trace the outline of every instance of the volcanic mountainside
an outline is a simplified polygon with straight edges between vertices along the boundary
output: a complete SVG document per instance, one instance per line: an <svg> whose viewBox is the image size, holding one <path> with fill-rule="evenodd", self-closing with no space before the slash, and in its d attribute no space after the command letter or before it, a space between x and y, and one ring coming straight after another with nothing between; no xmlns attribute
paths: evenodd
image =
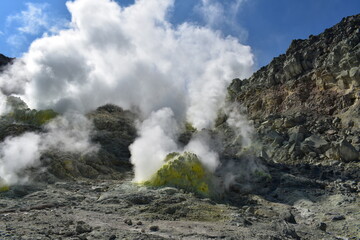
<svg viewBox="0 0 360 240"><path fill-rule="evenodd" d="M227 112L219 113L215 128L208 131L215 137L220 137L223 147L220 153L222 164L216 174L223 177L228 169L235 170L233 181L226 191L213 198L200 197L193 193L171 187L159 188L148 188L130 183L133 176L128 147L136 137L136 114L111 104L100 107L86 116L94 122L95 130L90 138L101 146L99 152L92 155L73 154L50 150L43 154L40 160L46 171L30 168L26 170L35 176L31 183L0 190L0 239L274 239L360 239L360 161L360 14L342 19L338 24L319 35L303 40L294 40L285 54L281 55L247 79L234 79L228 89L227 105L236 107L246 115L255 131L252 144L247 149L241 148L241 141L236 141L236 135L227 124ZM0 121L0 142L10 136L17 136L27 132L45 132L42 124L2 117ZM195 131L190 128L180 136L179 142L186 143ZM13 61L0 54L0 71ZM26 108L19 98L10 97L8 101ZM257 170L250 174L243 174L253 169Z"/></svg>

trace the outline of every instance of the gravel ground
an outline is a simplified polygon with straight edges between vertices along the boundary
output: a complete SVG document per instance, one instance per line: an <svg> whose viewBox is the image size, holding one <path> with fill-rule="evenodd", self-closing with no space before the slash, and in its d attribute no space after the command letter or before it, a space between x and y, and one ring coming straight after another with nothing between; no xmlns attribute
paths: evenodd
<svg viewBox="0 0 360 240"><path fill-rule="evenodd" d="M73 182L58 182L54 184L35 184L23 186L15 186L9 191L0 194L0 239L142 239L327 239L360 239L360 201L357 182L334 180L316 181L310 177L297 176L300 167L287 169L286 174L283 169L273 167L270 171L273 177L270 189L258 194L252 193L244 194L231 191L215 199L201 198L191 193L172 188L151 189L135 185L131 181L131 175L123 180L80 180Z"/></svg>

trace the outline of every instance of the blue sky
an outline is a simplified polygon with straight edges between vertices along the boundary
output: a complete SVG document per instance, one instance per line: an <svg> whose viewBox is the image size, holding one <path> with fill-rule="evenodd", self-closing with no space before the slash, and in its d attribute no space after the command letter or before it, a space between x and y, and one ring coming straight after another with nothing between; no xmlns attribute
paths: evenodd
<svg viewBox="0 0 360 240"><path fill-rule="evenodd" d="M222 1L208 0L202 1L214 7L215 11L209 13L205 16L201 11L200 0L176 0L170 15L171 22L175 25L185 22L191 22L201 25L206 25L220 31L225 35L231 35L238 38L241 43L250 45L255 55L257 68L269 63L271 59L286 51L292 39L306 38L311 34L316 35L340 21L344 17L360 13L360 0L272 0L226 0ZM46 0L19 0L13 1L5 0L0 3L0 53L13 57L18 57L27 50L32 41L46 32L51 32L65 27L71 17L65 5L65 0L50 1ZM122 5L132 4L132 0L117 0Z"/></svg>

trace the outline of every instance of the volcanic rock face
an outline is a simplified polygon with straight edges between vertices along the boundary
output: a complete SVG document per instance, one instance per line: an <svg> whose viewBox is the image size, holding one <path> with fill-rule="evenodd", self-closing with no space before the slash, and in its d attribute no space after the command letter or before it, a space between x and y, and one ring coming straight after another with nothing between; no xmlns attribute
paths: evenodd
<svg viewBox="0 0 360 240"><path fill-rule="evenodd" d="M360 102L359 98L360 80L360 15L345 18L338 24L317 36L311 36L306 40L294 40L285 54L281 55L273 60L268 66L262 68L250 78L243 80L235 79L228 88L230 100L235 101L246 107L248 115L254 122L261 139L266 145L266 150L269 156L273 156L278 161L293 161L299 159L306 161L340 160L346 162L358 160L359 156L357 152L360 146L360 141L358 137L360 132ZM280 151L273 151L280 148Z"/></svg>
<svg viewBox="0 0 360 240"><path fill-rule="evenodd" d="M8 64L12 61L12 59L7 57L2 54L0 54L0 71L3 67L4 66Z"/></svg>

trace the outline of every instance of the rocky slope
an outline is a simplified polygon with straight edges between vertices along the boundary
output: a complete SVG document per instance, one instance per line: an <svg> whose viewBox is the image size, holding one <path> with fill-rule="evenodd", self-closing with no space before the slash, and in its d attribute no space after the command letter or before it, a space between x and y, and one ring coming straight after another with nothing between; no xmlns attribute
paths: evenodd
<svg viewBox="0 0 360 240"><path fill-rule="evenodd" d="M359 92L360 82L360 15L345 18L338 24L317 36L311 36L306 40L294 40L285 54L281 55L273 60L268 66L264 67L254 74L251 78L243 80L235 79L229 87L229 96L231 100L237 102L246 107L248 116L252 119L261 139L265 143L265 152L276 161L287 161L296 162L300 160L312 163L337 160L345 162L359 161L360 131L360 120L359 116L360 96Z"/></svg>
<svg viewBox="0 0 360 240"><path fill-rule="evenodd" d="M131 184L132 175L128 147L137 135L134 125L136 115L113 105L106 105L86 115L93 120L95 130L91 139L100 145L100 151L95 155L83 156L52 151L44 154L41 160L48 170L37 175L36 181L28 185L14 186L8 191L0 192L0 239L254 239L360 239L360 203L359 123L360 53L360 15L344 18L340 23L317 36L311 36L306 40L294 40L285 55L278 56L267 66L261 69L250 78L245 80L235 79L229 87L229 105L238 106L248 114L255 131L254 144L245 150L228 124L226 111L218 119L216 128L205 132L217 139L221 146L215 146L221 153L222 166L215 175L224 176L231 170L233 182L226 191L211 199L173 188L147 188ZM18 135L27 131L44 131L43 126L2 119L0 136ZM192 134L200 134L190 127L178 140L185 144ZM0 56L5 62L11 60Z"/></svg>

